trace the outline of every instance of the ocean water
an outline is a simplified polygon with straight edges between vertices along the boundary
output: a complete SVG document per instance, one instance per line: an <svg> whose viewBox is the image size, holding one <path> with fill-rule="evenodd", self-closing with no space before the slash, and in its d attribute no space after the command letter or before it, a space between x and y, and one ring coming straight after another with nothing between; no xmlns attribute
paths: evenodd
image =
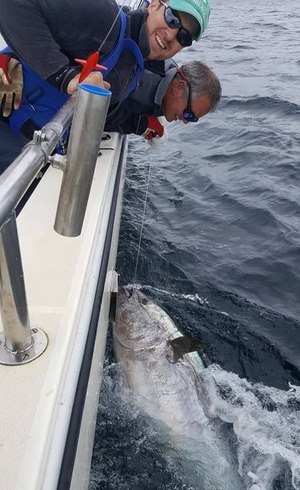
<svg viewBox="0 0 300 490"><path fill-rule="evenodd" d="M156 151L138 137L132 137L130 141L117 267L121 284L136 283L170 314L182 332L199 339L203 344L206 368L201 378L207 396L206 403L212 417L224 425L236 453L236 464L246 489L300 489L300 166L300 14L298 2L227 0L214 0L210 26L200 43L180 53L176 58L179 63L198 58L214 69L223 84L223 98L217 111L195 124L184 125L176 122L167 125L169 140ZM139 411L124 383L121 367L114 363L111 340L109 339L98 418L90 484L90 489L198 489L180 464L180 457L161 436L160 430ZM138 246L142 222L142 240Z"/></svg>

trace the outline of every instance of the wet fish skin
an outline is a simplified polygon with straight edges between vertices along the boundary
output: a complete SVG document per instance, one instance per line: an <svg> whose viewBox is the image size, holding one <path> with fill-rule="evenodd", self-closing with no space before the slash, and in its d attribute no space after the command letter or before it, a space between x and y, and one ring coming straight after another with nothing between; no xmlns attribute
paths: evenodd
<svg viewBox="0 0 300 490"><path fill-rule="evenodd" d="M135 392L140 409L153 418L161 422L172 439L175 446L195 461L198 469L200 488L207 490L240 490L244 488L237 471L234 467L229 449L211 420L207 417L203 408L205 405L199 397L201 393L198 374L205 368L198 353L181 354L175 361L172 342L182 337L173 321L166 312L135 288L123 288L118 292L117 302L116 321L113 329L116 360L122 363L129 387ZM185 347L191 349L191 343Z"/></svg>

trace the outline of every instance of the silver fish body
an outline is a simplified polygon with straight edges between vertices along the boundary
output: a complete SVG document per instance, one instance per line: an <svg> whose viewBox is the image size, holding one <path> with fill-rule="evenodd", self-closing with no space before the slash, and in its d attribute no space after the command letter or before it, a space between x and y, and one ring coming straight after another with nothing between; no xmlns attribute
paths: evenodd
<svg viewBox="0 0 300 490"><path fill-rule="evenodd" d="M149 416L160 421L167 430L177 448L182 449L197 464L199 479L199 489L208 490L242 490L244 487L234 466L228 446L219 433L218 429L205 413L198 373L205 369L200 357L196 352L185 354L175 364L170 340L182 336L167 313L138 290L133 288L122 288L118 294L117 302L116 321L114 327L114 348L117 361L122 363L129 387L136 393L139 406Z"/></svg>

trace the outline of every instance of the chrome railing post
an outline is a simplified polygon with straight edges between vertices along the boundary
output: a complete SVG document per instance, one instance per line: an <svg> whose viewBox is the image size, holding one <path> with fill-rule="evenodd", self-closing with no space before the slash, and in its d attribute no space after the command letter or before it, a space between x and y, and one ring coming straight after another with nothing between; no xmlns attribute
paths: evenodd
<svg viewBox="0 0 300 490"><path fill-rule="evenodd" d="M47 335L40 329L30 327L22 265L15 214L14 210L40 170L47 162L50 155L58 144L62 135L71 123L76 96L72 96L48 124L43 127L41 131L36 131L32 141L26 145L20 154L0 177L0 308L3 330L0 334L0 364L13 365L28 363L40 355L46 349L48 342Z"/></svg>
<svg viewBox="0 0 300 490"><path fill-rule="evenodd" d="M64 174L59 199L55 221L54 228L56 232L64 236L73 237L80 235L86 209L96 163L110 99L111 93L107 90L89 85L83 84L79 86L66 158L66 163L63 169Z"/></svg>
<svg viewBox="0 0 300 490"><path fill-rule="evenodd" d="M3 331L0 335L0 363L13 365L27 363L40 355L45 349L48 342L46 334L41 330L35 329L31 330L30 326L21 258L15 214L14 211L2 227L0 233L0 287L1 315L3 327Z"/></svg>
<svg viewBox="0 0 300 490"><path fill-rule="evenodd" d="M35 132L33 140L27 144L19 155L0 177L0 228L14 210L42 167L47 163L48 158L59 143L62 134L64 133L71 123L76 98L74 94L59 111L50 122L45 125L41 130Z"/></svg>
<svg viewBox="0 0 300 490"><path fill-rule="evenodd" d="M21 153L0 177L0 306L3 330L0 334L0 364L16 365L29 362L40 355L47 348L48 340L46 334L40 329L30 327L20 250L14 209L35 177L59 142L61 136L70 124L73 111L76 104L66 163L60 161L60 167L64 172L63 180L55 225L55 230L66 236L76 236L80 234L101 140L111 94L108 90L82 84L79 89L75 100L74 96L66 103L53 119L34 135L33 141L26 145Z"/></svg>

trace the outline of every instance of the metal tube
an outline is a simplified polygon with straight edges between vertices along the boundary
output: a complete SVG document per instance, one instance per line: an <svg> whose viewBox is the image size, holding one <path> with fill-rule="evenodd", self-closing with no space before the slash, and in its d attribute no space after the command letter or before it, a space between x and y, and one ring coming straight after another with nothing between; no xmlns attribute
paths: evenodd
<svg viewBox="0 0 300 490"><path fill-rule="evenodd" d="M40 329L35 328L31 330L30 325L21 258L17 229L15 213L13 213L3 226L0 233L0 306L3 330L0 334L0 364L11 365L19 365L27 363L38 357L46 348L48 344L48 339L46 334Z"/></svg>
<svg viewBox="0 0 300 490"><path fill-rule="evenodd" d="M32 142L26 145L21 153L0 177L0 306L3 330L0 334L0 364L13 365L28 363L37 357L46 349L48 342L47 335L40 329L35 328L31 330L30 326L21 258L15 214L15 208L43 165L47 163L48 157L53 151L59 142L61 136L71 123L75 100L73 96L49 123L40 130L35 132Z"/></svg>
<svg viewBox="0 0 300 490"><path fill-rule="evenodd" d="M38 173L41 168L46 164L48 157L53 151L58 144L61 136L71 123L75 102L75 98L72 96L51 121L43 127L41 131L36 132L32 142L25 146L23 150L4 173L0 177L0 228L11 214Z"/></svg>
<svg viewBox="0 0 300 490"><path fill-rule="evenodd" d="M12 351L24 352L30 348L33 344L30 328L22 266L17 229L15 213L14 212L2 228L0 234L0 275L1 316L4 331L6 348Z"/></svg>
<svg viewBox="0 0 300 490"><path fill-rule="evenodd" d="M54 228L56 232L62 235L70 237L78 236L81 232L83 222L97 158L110 99L111 93L107 90L90 85L82 84L79 88L68 147L66 162L57 210Z"/></svg>

